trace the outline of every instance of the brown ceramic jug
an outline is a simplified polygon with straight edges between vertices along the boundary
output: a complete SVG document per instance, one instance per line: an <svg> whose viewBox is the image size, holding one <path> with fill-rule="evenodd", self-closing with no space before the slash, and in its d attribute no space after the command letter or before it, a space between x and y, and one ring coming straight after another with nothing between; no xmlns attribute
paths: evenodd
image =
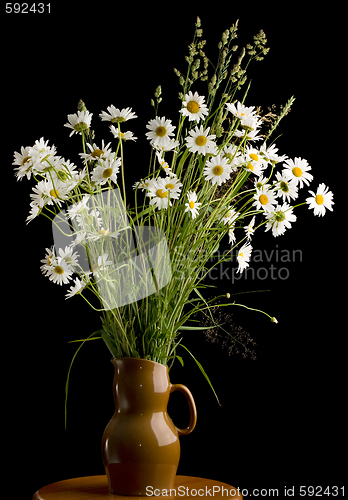
<svg viewBox="0 0 348 500"><path fill-rule="evenodd" d="M113 390L115 403L115 412L104 432L102 440L102 449L103 461L107 476L110 493L122 495L144 495L154 489L169 489L174 487L174 481L180 457L180 445L178 436L189 434L195 428L197 416L195 404L191 393L186 386L179 384L171 384L169 380L168 368L161 364L147 360L135 358L118 358L112 360L115 370ZM178 390L183 392L187 400L190 413L190 421L188 427L184 429L177 428L173 423L167 412L167 406L170 393ZM152 490L145 489L152 486Z"/></svg>

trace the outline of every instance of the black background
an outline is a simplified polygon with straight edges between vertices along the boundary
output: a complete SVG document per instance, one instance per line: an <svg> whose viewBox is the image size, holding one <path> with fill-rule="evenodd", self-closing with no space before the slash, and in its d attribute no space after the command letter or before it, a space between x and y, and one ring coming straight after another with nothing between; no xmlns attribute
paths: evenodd
<svg viewBox="0 0 348 500"><path fill-rule="evenodd" d="M100 451L101 434L113 412L112 387L113 370L108 351L100 341L91 342L79 353L72 371L68 409L68 429L64 431L64 385L69 364L77 346L68 341L85 337L100 327L100 319L79 297L64 301L65 291L42 276L39 267L46 248L52 244L50 221L40 218L26 225L32 182L15 180L12 167L13 153L43 137L57 146L58 154L76 162L81 140L63 127L81 97L94 115L93 121L99 138L113 139L97 115L109 105L133 108L139 118L128 122L139 142L126 144L126 180L131 186L147 168L149 155L144 126L154 116L150 101L157 85L162 84L163 100L158 114L176 120L179 86L172 67L184 70L188 44L192 41L196 16L200 15L209 54L214 60L221 33L239 17L239 46L246 45L261 28L265 31L271 51L263 62L251 66L252 86L246 103L264 106L284 104L292 94L297 98L292 111L283 123L277 144L282 154L307 158L314 176L311 190L323 181L335 194L334 212L328 212L324 218L316 217L302 206L292 229L278 239L262 231L254 237L255 249L301 251L302 259L284 265L275 257L260 267L287 266L288 279L245 279L233 284L227 274L219 283L216 293L268 289L267 293L241 296L244 303L275 315L280 323L274 326L265 316L234 308L234 320L256 340L257 360L245 359L204 341L202 333L186 334L185 341L208 372L221 403L220 407L193 361L183 352L185 366L174 365L170 381L188 385L197 403L198 423L193 434L181 438L182 454L178 473L217 479L242 488L278 488L281 498L285 487L345 485L344 451L346 447L346 328L344 311L346 290L345 235L346 116L344 27L334 3L312 8L293 3L269 8L257 3L145 3L97 2L93 4L53 2L50 15L5 15L2 3L2 176L3 222L2 255L3 313L2 372L3 451L9 479L17 488L16 498L30 499L36 490L48 483L74 477L104 473ZM176 425L186 425L185 399L175 393L171 398L169 411Z"/></svg>

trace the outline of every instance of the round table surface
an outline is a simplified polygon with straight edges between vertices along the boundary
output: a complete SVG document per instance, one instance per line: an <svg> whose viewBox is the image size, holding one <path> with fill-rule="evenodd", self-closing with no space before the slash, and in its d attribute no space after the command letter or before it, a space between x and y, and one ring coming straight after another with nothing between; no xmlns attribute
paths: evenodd
<svg viewBox="0 0 348 500"><path fill-rule="evenodd" d="M116 495L109 493L106 475L84 477L76 478L53 483L42 488L34 494L33 500L121 500L138 500L142 498L151 498L163 500L169 496L163 495L159 495L161 492L154 490L149 490L149 496L126 496ZM225 483L213 480L188 476L179 476L175 478L174 488L176 493L172 492L171 498L177 497L182 498L189 498L222 500L241 500L243 498L238 489Z"/></svg>

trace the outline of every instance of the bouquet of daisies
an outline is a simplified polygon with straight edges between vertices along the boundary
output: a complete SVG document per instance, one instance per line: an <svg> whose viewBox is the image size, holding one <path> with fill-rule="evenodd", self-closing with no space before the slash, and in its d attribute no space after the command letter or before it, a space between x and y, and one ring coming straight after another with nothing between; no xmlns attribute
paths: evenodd
<svg viewBox="0 0 348 500"><path fill-rule="evenodd" d="M231 253L236 248L238 272L243 272L251 261L253 235L263 227L277 237L289 230L296 219L295 208L306 204L318 217L333 209L333 195L324 184L309 192L300 204L297 200L301 191L312 183L311 167L305 159L298 157L291 159L280 153L270 137L292 105L295 98L290 99L277 115L272 112L263 116L258 108L244 104L247 93L247 69L250 62L262 60L268 50L264 33L257 34L251 43L239 50L235 43L238 22L222 33L217 63L211 75L200 23L197 18L195 34L189 49L186 74L175 69L181 88L179 95L181 101L176 124L158 113L162 87L157 88L152 102L155 117L148 122L145 133L149 142L150 162L147 174L139 179L130 179L125 168L124 142L137 140L128 128L128 121L138 118L131 108L119 109L111 105L99 115L102 121L108 123L114 139L113 145L96 138L92 126L92 114L80 100L77 113L68 115L67 128L83 140L80 167L58 155L55 146L42 138L14 155L17 179L33 179L35 183L32 190L28 223L42 214L52 220L54 245L47 248L40 270L55 284L70 286L66 293L66 299L80 297L101 314L102 328L87 339L103 339L114 357L142 357L170 366L175 358L182 359L176 352L182 330L201 330L191 315L199 311L211 316L216 303L204 298L201 290L208 286L204 281L211 268L230 257L224 252L223 258L211 262L223 238L229 241ZM220 306L239 305L225 297ZM128 200L126 185L133 187L132 200ZM206 89L204 95L193 88L195 84ZM246 86L239 101L235 94ZM264 313L275 323L274 316Z"/></svg>

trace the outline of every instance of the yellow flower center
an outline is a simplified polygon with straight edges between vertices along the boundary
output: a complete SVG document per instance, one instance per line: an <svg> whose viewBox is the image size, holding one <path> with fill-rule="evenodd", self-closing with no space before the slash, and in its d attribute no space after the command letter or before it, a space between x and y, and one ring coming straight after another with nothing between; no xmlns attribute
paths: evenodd
<svg viewBox="0 0 348 500"><path fill-rule="evenodd" d="M163 190L164 189L159 189L156 191L156 195L160 198L162 198L162 199L167 197L168 192Z"/></svg>
<svg viewBox="0 0 348 500"><path fill-rule="evenodd" d="M107 178L111 177L111 176L113 172L112 168L106 168L103 172L102 176L104 177L102 178Z"/></svg>
<svg viewBox="0 0 348 500"><path fill-rule="evenodd" d="M258 161L259 159L257 155L253 153L249 154L250 158L255 161Z"/></svg>
<svg viewBox="0 0 348 500"><path fill-rule="evenodd" d="M191 101L187 103L187 109L190 113L197 114L200 108L199 104L195 101Z"/></svg>
<svg viewBox="0 0 348 500"><path fill-rule="evenodd" d="M212 169L214 175L218 176L222 174L223 172L223 167L220 165L216 165L215 167L214 165L213 171Z"/></svg>
<svg viewBox="0 0 348 500"><path fill-rule="evenodd" d="M56 190L52 189L50 192L50 196L54 198L60 197L59 196L59 192Z"/></svg>
<svg viewBox="0 0 348 500"><path fill-rule="evenodd" d="M91 154L92 157L95 158L99 158L103 155L103 151L97 148L97 149L94 150Z"/></svg>
<svg viewBox="0 0 348 500"><path fill-rule="evenodd" d="M202 147L200 146L204 146L207 142L207 138L203 135L199 135L201 136L197 136L197 138L195 139L196 145Z"/></svg>
<svg viewBox="0 0 348 500"><path fill-rule="evenodd" d="M58 265L56 266L55 266L54 270L56 274L61 275L65 272L64 271L63 267L62 267Z"/></svg>
<svg viewBox="0 0 348 500"><path fill-rule="evenodd" d="M303 173L301 169L302 168L296 167L294 167L292 171L293 175L296 177L301 177L302 173Z"/></svg>
<svg viewBox="0 0 348 500"><path fill-rule="evenodd" d="M195 208L194 207L194 202L191 200L189 203L190 210L191 209Z"/></svg>
<svg viewBox="0 0 348 500"><path fill-rule="evenodd" d="M102 229L98 231L98 234L103 235L108 234L109 231L104 229Z"/></svg>
<svg viewBox="0 0 348 500"><path fill-rule="evenodd" d="M315 200L318 205L322 205L324 202L324 197L322 195L318 194L318 196L317 194Z"/></svg>
<svg viewBox="0 0 348 500"><path fill-rule="evenodd" d="M243 252L240 252L239 255L239 257L243 258Z"/></svg>
<svg viewBox="0 0 348 500"><path fill-rule="evenodd" d="M260 195L259 200L262 205L266 205L268 202L268 198L265 194L261 194L263 195Z"/></svg>
<svg viewBox="0 0 348 500"><path fill-rule="evenodd" d="M157 127L155 132L158 137L164 137L166 135L167 131L167 130L164 126L160 126L158 127Z"/></svg>
<svg viewBox="0 0 348 500"><path fill-rule="evenodd" d="M248 170L249 168L252 172L254 169L254 168L252 164L250 162L247 167L248 167Z"/></svg>
<svg viewBox="0 0 348 500"><path fill-rule="evenodd" d="M166 184L165 188L168 189L173 190L175 187L173 184L169 183L167 184Z"/></svg>

